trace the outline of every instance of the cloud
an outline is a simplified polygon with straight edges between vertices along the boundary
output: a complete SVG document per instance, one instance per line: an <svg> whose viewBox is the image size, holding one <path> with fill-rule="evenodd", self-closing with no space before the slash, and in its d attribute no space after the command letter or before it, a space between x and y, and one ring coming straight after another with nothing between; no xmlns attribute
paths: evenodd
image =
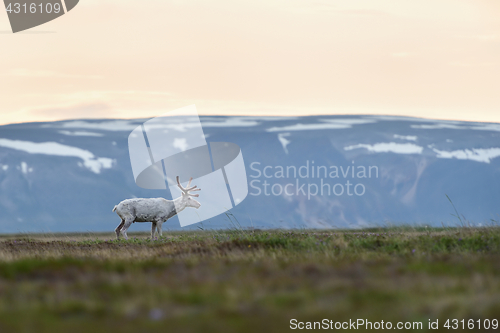
<svg viewBox="0 0 500 333"><path fill-rule="evenodd" d="M494 34L482 34L480 35L461 35L457 36L458 38L471 39L475 39L481 41L495 41L499 39L499 36Z"/></svg>
<svg viewBox="0 0 500 333"><path fill-rule="evenodd" d="M12 69L6 73L7 75L12 76L24 77L55 78L62 78L69 79L67 78L76 79L101 79L104 77L101 75L92 75L66 74L48 70L33 70L22 68Z"/></svg>
<svg viewBox="0 0 500 333"><path fill-rule="evenodd" d="M403 57L407 57L411 55L411 53L407 52L395 52L397 53L392 53L391 56L394 57L400 58Z"/></svg>
<svg viewBox="0 0 500 333"><path fill-rule="evenodd" d="M496 35L477 35L473 37L475 38L484 41L495 41L499 39L500 38Z"/></svg>
<svg viewBox="0 0 500 333"><path fill-rule="evenodd" d="M66 118L69 116L72 118L102 118L104 114L109 114L111 108L108 104L104 103L90 103L88 104L80 104L68 106L50 107L35 109L28 112L34 115L41 115L48 116L54 118Z"/></svg>
<svg viewBox="0 0 500 333"><path fill-rule="evenodd" d="M495 66L499 64L498 62L483 62L473 63L467 62L454 61L447 64L451 66L462 67L486 67Z"/></svg>

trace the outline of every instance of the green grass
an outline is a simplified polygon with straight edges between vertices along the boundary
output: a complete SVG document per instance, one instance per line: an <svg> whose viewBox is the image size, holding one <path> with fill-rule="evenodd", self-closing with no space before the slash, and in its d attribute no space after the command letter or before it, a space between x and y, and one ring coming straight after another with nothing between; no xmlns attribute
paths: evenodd
<svg viewBox="0 0 500 333"><path fill-rule="evenodd" d="M150 241L145 234L133 234L128 241L111 240L111 234L5 235L0 237L0 332L141 332L228 332L290 331L290 319L306 322L327 319L339 322L360 319L381 322L422 322L425 332L429 320L439 320L441 327L447 319L500 319L500 228L385 228L356 231L295 230L291 231L248 231L240 229L223 231L174 232L159 240Z"/></svg>

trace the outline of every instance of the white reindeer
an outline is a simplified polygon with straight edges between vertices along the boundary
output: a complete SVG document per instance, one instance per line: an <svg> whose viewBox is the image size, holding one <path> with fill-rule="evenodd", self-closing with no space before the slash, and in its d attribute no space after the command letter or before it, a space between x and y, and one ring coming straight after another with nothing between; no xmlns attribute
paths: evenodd
<svg viewBox="0 0 500 333"><path fill-rule="evenodd" d="M162 224L170 218L176 215L187 207L199 208L201 204L191 197L198 197L200 194L190 194L190 192L202 190L196 186L190 187L193 178L190 178L186 189L181 185L179 179L177 175L177 183L182 192L181 196L173 200L169 200L162 198L143 198L127 199L121 202L113 208L113 212L115 212L121 217L121 222L115 230L118 240L121 232L126 240L128 239L127 230L133 222L152 222L151 238L154 239L156 228L160 238L162 235Z"/></svg>

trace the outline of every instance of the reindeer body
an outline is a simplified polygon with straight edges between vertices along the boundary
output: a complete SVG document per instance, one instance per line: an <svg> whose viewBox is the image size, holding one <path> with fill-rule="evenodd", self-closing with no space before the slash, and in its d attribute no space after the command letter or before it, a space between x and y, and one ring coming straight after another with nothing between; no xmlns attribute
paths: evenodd
<svg viewBox="0 0 500 333"><path fill-rule="evenodd" d="M121 223L115 230L116 235L118 240L120 233L128 240L127 231L131 224L135 222L152 222L152 228L151 237L154 239L155 230L162 237L162 224L183 210L187 207L192 207L198 209L202 204L190 197L198 197L199 195L190 194L191 191L198 191L201 189L195 189L197 186L189 188L192 178L189 181L187 188L182 187L179 181L179 177L177 177L178 186L182 191L182 196L173 200L169 200L162 198L145 198L125 199L113 208L113 212L115 212L121 217Z"/></svg>

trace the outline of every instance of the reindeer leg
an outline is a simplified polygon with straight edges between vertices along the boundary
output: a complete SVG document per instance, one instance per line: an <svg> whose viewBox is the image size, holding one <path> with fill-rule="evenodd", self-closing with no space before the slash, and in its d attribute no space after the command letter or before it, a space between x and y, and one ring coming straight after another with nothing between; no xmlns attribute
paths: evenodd
<svg viewBox="0 0 500 333"><path fill-rule="evenodd" d="M125 239L128 239L127 231L131 224L134 222L135 218L127 218L125 221L125 223L121 230L121 232Z"/></svg>
<svg viewBox="0 0 500 333"><path fill-rule="evenodd" d="M119 224L115 230L116 236L118 240L119 238L119 237L121 229L123 226L125 222L125 221L126 220L122 219L120 224Z"/></svg>
<svg viewBox="0 0 500 333"><path fill-rule="evenodd" d="M157 231L159 235L160 239L162 236L162 223L164 222L158 222L157 225Z"/></svg>
<svg viewBox="0 0 500 333"><path fill-rule="evenodd" d="M157 223L156 222L152 222L151 238L153 240L154 240L155 230L157 226Z"/></svg>

